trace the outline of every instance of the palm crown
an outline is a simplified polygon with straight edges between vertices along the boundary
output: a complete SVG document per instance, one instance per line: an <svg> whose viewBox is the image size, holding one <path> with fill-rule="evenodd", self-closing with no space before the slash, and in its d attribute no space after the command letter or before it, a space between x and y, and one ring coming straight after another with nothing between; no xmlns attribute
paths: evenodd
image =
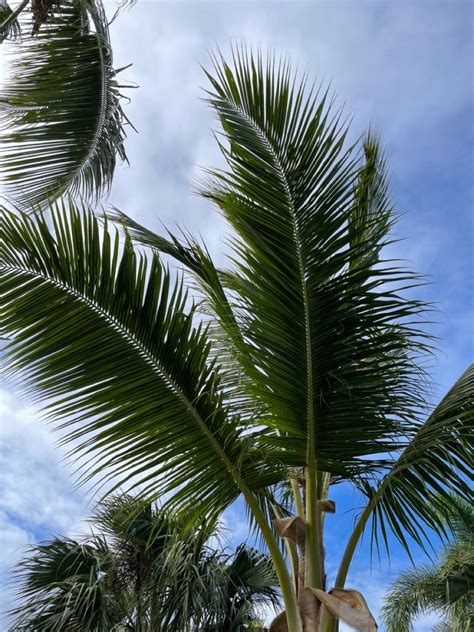
<svg viewBox="0 0 474 632"><path fill-rule="evenodd" d="M423 545L426 527L444 535L443 508L450 501L449 490L469 498L470 434L474 372L471 366L431 414L426 401L426 362L431 340L422 327L426 306L405 292L419 284L419 277L382 256L395 218L388 196L384 157L372 132L361 143L347 144L347 125L324 91L308 88L306 77L298 81L287 63L237 49L231 65L216 57L207 97L223 128L219 144L229 167L224 171L208 170L201 192L219 208L232 229L232 267L217 269L205 247L192 239L157 235L115 210L102 227L88 206L68 201L54 205L51 218L8 212L3 213L2 291L5 332L10 338L5 354L7 372L18 373L34 394L46 400L46 415L68 430L63 440L73 442L72 453L94 457L95 466L85 470L85 478L109 478L112 490L133 480L149 500L166 494L168 508L186 515L186 523L222 511L241 494L267 545L278 573L286 610L273 626L290 632L334 629L334 615L355 625L353 616L362 610L367 630L374 625L360 595L342 588L359 538L372 517L373 536L386 539L389 528L408 550L407 534ZM346 480L367 496L367 503L348 542L332 595L327 594L323 549L324 511L333 508L327 501L331 486ZM199 299L191 301L181 276L174 278L159 256L169 254L191 274ZM293 518L275 504L274 490L291 489ZM292 578L277 540L283 535L293 566ZM125 227L125 241L110 226L110 218ZM153 253L145 255L135 244L148 246Z"/></svg>
<svg viewBox="0 0 474 632"><path fill-rule="evenodd" d="M453 497L454 505L458 510L452 525L454 538L440 553L437 563L406 571L399 576L391 587L385 599L383 613L388 632L412 632L414 618L421 613L434 610L442 615L443 620L435 626L434 632L469 632L474 622L474 510L472 505L465 505Z"/></svg>
<svg viewBox="0 0 474 632"><path fill-rule="evenodd" d="M145 632L244 632L249 624L256 621L256 610L263 605L270 607L278 601L277 581L271 560L266 555L240 544L233 555L210 548L208 540L217 534L216 521L212 520L194 525L193 532L183 535L175 519L149 503L143 503L137 498L123 496L110 498L98 508L91 525L92 535L80 540L58 538L33 546L28 556L21 560L16 569L16 578L20 597L18 606L13 612L15 620L10 630L36 631L125 632L131 630Z"/></svg>

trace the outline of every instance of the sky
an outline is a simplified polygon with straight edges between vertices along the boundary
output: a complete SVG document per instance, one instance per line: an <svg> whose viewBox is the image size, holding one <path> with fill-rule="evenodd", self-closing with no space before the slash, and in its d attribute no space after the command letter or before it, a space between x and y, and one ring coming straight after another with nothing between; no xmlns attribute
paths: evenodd
<svg viewBox="0 0 474 632"><path fill-rule="evenodd" d="M371 123L380 131L390 166L392 198L401 217L395 233L405 240L397 244L395 253L428 278L431 284L419 290L419 297L439 304L438 323L434 328L440 351L431 371L437 386L434 399L438 399L473 359L473 188L474 55L473 22L474 3L458 1L419 1L243 2L236 1L206 2L139 0L133 8L122 12L110 28L116 68L134 63L121 77L139 87L127 91L131 99L125 111L139 132L129 129L126 146L130 164L118 168L109 201L154 230L179 225L203 237L216 261L223 259L226 228L214 209L191 192L201 167L221 164L212 131L217 125L202 98L205 81L200 65L209 66L208 50L217 48L228 54L230 42L241 42L290 57L294 65L311 76L328 81L347 113L354 115L353 134L360 135ZM72 535L83 532L90 509L90 495L73 487L70 467L49 429L40 422L38 412L12 383L0 383L0 575L8 586L8 571L26 545L57 533ZM390 565L385 557L369 566L367 542L362 543L347 584L363 592L376 618L386 587L399 571L410 563L395 542ZM345 488L336 491L337 514L327 519L328 574L333 573L354 514L348 510L360 500ZM247 533L242 505L238 503L224 515L228 543L243 541ZM415 624L417 632L426 632L435 618L429 614ZM9 607L12 598L7 589L0 598L0 611ZM107 1L106 10L112 16L116 5ZM417 562L425 560L421 553L416 553Z"/></svg>

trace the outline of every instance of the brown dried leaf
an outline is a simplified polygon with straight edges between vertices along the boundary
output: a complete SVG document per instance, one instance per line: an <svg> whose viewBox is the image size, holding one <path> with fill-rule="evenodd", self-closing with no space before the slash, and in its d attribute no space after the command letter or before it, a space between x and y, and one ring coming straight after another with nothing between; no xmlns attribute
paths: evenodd
<svg viewBox="0 0 474 632"><path fill-rule="evenodd" d="M342 620L349 625L360 632L377 632L377 625L370 611L364 598L360 592L350 589L334 589L328 593L318 589L309 588L324 605L331 615Z"/></svg>

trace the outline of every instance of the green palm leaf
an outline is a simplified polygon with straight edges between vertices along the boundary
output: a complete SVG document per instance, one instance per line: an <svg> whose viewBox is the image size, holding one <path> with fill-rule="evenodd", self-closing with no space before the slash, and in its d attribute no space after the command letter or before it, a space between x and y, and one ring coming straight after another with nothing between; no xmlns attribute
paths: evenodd
<svg viewBox="0 0 474 632"><path fill-rule="evenodd" d="M369 496L373 498L375 509L373 527L375 533L378 528L383 534L387 523L409 552L409 546L402 533L407 533L420 545L430 540L426 527L430 528L443 538L456 511L452 498L453 493L468 502L472 502L472 493L469 482L472 477L472 456L474 452L473 432L474 426L474 365L471 365L460 378L426 420L410 443L395 462L390 471L378 486L372 487Z"/></svg>
<svg viewBox="0 0 474 632"><path fill-rule="evenodd" d="M425 566L404 572L396 580L387 594L382 612L388 632L412 632L414 618L421 613L433 610L443 615L449 622L444 629L442 625L434 630L445 629L455 632L464 632L471 629L474 618L474 513L471 507L464 510L466 521L461 530L440 554L440 558L430 566Z"/></svg>
<svg viewBox="0 0 474 632"><path fill-rule="evenodd" d="M345 130L337 113L333 115L326 95L307 93L305 79L298 85L292 77L289 66L270 58L265 62L237 50L232 69L222 59L216 63L209 100L219 116L224 132L221 147L230 170L212 173L203 193L217 204L234 231L235 269L218 271L206 251L192 239L183 244L175 237L161 238L117 212L110 215L124 224L134 239L176 258L194 274L211 314L219 324L217 341L231 353L230 372L246 376L252 399L264 408L263 423L277 431L267 440L278 449L278 460L293 466L305 466L309 450L315 451L319 469L347 478L382 465L384 460L366 458L393 448L406 435L424 402L422 372L416 364L427 349L418 324L422 304L403 298L398 288L419 283L414 275L380 259L379 252L387 242L392 220L382 153L372 133L366 139L362 161L349 149L344 149Z"/></svg>
<svg viewBox="0 0 474 632"><path fill-rule="evenodd" d="M197 523L185 535L180 528L179 519L138 497L122 495L111 497L99 505L91 522L94 535L82 541L58 538L35 545L16 567L18 606L12 611L15 621L11 630L57 630L107 632L125 630L165 630L169 632L196 631L218 632L243 630L261 605L278 605L277 578L271 558L241 544L233 554L210 548L209 538L216 535L216 520Z"/></svg>
<svg viewBox="0 0 474 632"><path fill-rule="evenodd" d="M120 87L113 67L107 20L100 0L61 0L37 34L24 36L19 42L11 46L9 70L0 100L0 120L1 140L0 175L5 196L8 201L18 206L44 205L46 199L60 195L67 191L95 199L110 186L118 154L120 158L126 159L123 142L125 136L123 128L125 117L120 104L121 98Z"/></svg>
<svg viewBox="0 0 474 632"><path fill-rule="evenodd" d="M283 468L265 465L259 443L245 433L237 418L229 418L216 364L209 359L209 344L204 327L193 325L194 308L186 308L188 299L180 284L174 284L157 256L150 261L134 252L128 239L121 250L118 236L112 237L107 228L102 236L96 218L72 206L54 210L51 229L44 218L4 212L2 229L5 236L1 264L1 285L4 298L2 320L5 334L12 336L5 351L5 373L20 373L34 395L46 401L46 418L63 419L62 428L69 429L63 440L77 443L71 452L89 459L86 481L95 476L114 477L114 486L140 485L148 498L171 493L170 504L189 506L189 521L194 514L213 514L231 503L242 490L259 489L280 479ZM94 468L90 458L99 460Z"/></svg>
<svg viewBox="0 0 474 632"><path fill-rule="evenodd" d="M372 518L372 542L378 546L381 537L388 551L387 533L389 528L411 557L410 544L407 535L423 548L430 543L431 537L430 529L445 541L450 533L462 533L471 529L463 502L472 503L472 491L469 483L472 479L474 446L473 441L474 409L474 365L471 365L453 386L424 423L420 423L411 441L393 462L389 470L383 478L373 484L367 479L360 484L361 491L367 496L368 504L360 516L346 548L336 582L336 586L343 586L355 548L368 522Z"/></svg>
<svg viewBox="0 0 474 632"><path fill-rule="evenodd" d="M362 166L350 147L344 148L345 130L338 113L332 114L326 95L307 93L305 79L297 85L287 64L236 52L233 69L222 60L217 60L209 100L219 116L224 131L223 152L230 170L210 173L213 179L204 193L217 204L238 236L234 241L237 270L234 283L242 333L251 350L255 393L265 401L279 430L285 433L281 440L283 457L290 465L305 465L310 450L321 461L319 468L338 473L341 461L363 469L371 466L370 460L362 457L391 448L423 400L414 359L424 349L410 321L415 320L421 305L403 298L398 291L399 283L415 284L415 276L379 262L377 254L388 239L390 207L383 193L386 187L383 165L377 158L378 147L370 136L366 144L367 157ZM369 195L372 207L363 212L359 211ZM364 188L373 187L364 196L359 193L361 179Z"/></svg>

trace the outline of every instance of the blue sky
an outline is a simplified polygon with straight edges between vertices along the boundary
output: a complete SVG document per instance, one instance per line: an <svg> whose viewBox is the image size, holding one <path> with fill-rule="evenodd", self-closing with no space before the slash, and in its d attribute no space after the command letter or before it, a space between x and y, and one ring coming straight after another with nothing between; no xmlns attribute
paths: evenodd
<svg viewBox="0 0 474 632"><path fill-rule="evenodd" d="M205 82L199 65L208 63L207 50L218 45L225 53L232 39L289 55L296 66L314 76L328 80L348 113L354 113L353 131L356 136L372 122L381 133L390 164L392 197L402 216L395 233L407 239L397 245L395 253L430 278L431 284L420 291L420 297L438 302L440 310L434 331L440 338L440 352L433 368L438 398L473 359L473 270L473 84L473 3L456 1L407 1L255 2L192 2L139 0L134 8L121 14L110 29L117 67L134 62L123 78L139 85L126 112L140 133L130 131L127 146L131 166L119 167L109 201L152 228L177 224L202 235L216 259L223 259L222 240L226 230L216 212L190 191L202 165L217 165L220 159L210 131L216 126L206 106L200 99ZM1 571L6 582L6 572L24 545L55 531L71 535L84 530L88 496L72 487L69 467L37 413L10 384L3 383L0 392L0 531ZM386 559L368 568L366 544L362 546L348 583L362 590L375 613L390 577L410 563L395 544L390 569ZM328 566L334 566L352 519L347 509L358 502L350 490L342 489L337 491L338 513L328 518L327 548L332 551ZM246 537L245 517L239 504L224 516L229 540L236 543ZM415 627L421 632L429 629L429 617ZM5 593L0 609L8 608L9 598ZM111 15L115 4L105 3Z"/></svg>

